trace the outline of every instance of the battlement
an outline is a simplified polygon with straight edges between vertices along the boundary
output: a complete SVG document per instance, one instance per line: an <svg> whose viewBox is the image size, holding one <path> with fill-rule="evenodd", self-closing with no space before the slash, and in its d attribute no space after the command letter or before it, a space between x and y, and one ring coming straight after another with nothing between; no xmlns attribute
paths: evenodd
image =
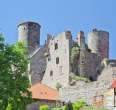
<svg viewBox="0 0 116 110"><path fill-rule="evenodd" d="M23 22L18 25L17 27L24 25L26 25L30 27L30 26L34 26L38 25L38 27L40 27L42 26L38 23L30 21L26 21L28 22Z"/></svg>

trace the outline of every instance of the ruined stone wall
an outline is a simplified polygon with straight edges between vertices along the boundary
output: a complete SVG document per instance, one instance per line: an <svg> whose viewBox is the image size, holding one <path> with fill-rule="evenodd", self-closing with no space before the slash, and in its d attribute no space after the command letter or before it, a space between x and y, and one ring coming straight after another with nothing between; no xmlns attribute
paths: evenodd
<svg viewBox="0 0 116 110"><path fill-rule="evenodd" d="M69 101L69 100L73 102L78 100L80 99L84 99L82 100L86 101L87 104L93 104L93 98L94 96L98 96L102 95L105 96L104 93L108 91L110 89L111 89L112 80L115 79L116 79L116 66L114 67L110 66L112 65L110 63L108 66L104 68L101 74L98 78L98 80L93 82L87 83L83 81L77 81L75 85L74 86L64 87L66 88L61 88L59 92L60 96L60 99L64 101Z"/></svg>
<svg viewBox="0 0 116 110"><path fill-rule="evenodd" d="M93 104L93 97L95 96L104 95L104 91L105 92L110 88L111 82L112 81L101 80L103 81L97 81L89 83L84 83L80 81L77 82L78 85L74 86L71 86L60 89L59 93L60 95L60 100L68 102L69 100L73 102L74 102L81 99L83 100L88 104Z"/></svg>
<svg viewBox="0 0 116 110"><path fill-rule="evenodd" d="M46 69L42 82L43 83L51 87L56 88L56 86L58 83L62 86L68 86L69 82L70 65L70 53L71 37L72 37L70 32L64 32L60 34L50 40L48 47L49 52L46 58L47 62L47 66Z"/></svg>
<svg viewBox="0 0 116 110"><path fill-rule="evenodd" d="M88 78L93 81L97 80L97 78L101 71L100 72L100 67L101 63L100 58L97 54L93 53L86 52L86 62L87 66L86 64L87 74Z"/></svg>
<svg viewBox="0 0 116 110"><path fill-rule="evenodd" d="M42 48L38 48L36 53L34 55L32 54L30 62L30 68L31 82L33 84L40 82L42 79L46 69L46 59L44 55L47 49L46 47L40 47Z"/></svg>

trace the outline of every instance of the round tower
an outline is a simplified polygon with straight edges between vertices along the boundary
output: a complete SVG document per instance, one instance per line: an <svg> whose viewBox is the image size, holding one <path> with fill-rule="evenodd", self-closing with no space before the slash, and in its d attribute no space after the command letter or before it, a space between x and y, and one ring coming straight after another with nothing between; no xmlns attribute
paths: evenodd
<svg viewBox="0 0 116 110"><path fill-rule="evenodd" d="M18 41L23 41L26 45L28 49L29 54L33 52L35 51L33 50L35 50L39 47L40 43L40 30L41 26L37 23L33 22L24 22L18 25Z"/></svg>
<svg viewBox="0 0 116 110"><path fill-rule="evenodd" d="M93 30L93 31L88 34L88 44L89 50L90 48L92 53L97 53L101 58L101 60L105 58L109 58L109 33L105 31L94 29Z"/></svg>

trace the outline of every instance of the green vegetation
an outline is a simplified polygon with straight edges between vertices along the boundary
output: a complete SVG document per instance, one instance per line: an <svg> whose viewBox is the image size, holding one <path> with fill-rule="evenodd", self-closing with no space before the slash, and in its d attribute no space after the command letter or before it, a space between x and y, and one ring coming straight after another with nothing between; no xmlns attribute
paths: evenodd
<svg viewBox="0 0 116 110"><path fill-rule="evenodd" d="M70 102L66 103L63 110L73 110L73 104L69 101Z"/></svg>
<svg viewBox="0 0 116 110"><path fill-rule="evenodd" d="M80 108L81 108L86 105L85 104L84 102L80 100L81 101L76 101L75 103L71 103L70 101L63 106L58 108L50 108L46 105L44 105L40 106L40 110L80 110Z"/></svg>
<svg viewBox="0 0 116 110"><path fill-rule="evenodd" d="M85 102L81 100L79 101L77 101L73 103L73 110L78 110L84 106L85 106Z"/></svg>
<svg viewBox="0 0 116 110"><path fill-rule="evenodd" d="M56 84L56 89L59 90L62 86L58 81Z"/></svg>
<svg viewBox="0 0 116 110"><path fill-rule="evenodd" d="M77 101L73 103L70 102L70 101L63 106L58 108L50 108L46 105L44 105L40 106L40 110L108 110L102 107L100 108L101 107L97 108L92 106L86 106L86 103L82 100L78 100L80 101Z"/></svg>
<svg viewBox="0 0 116 110"><path fill-rule="evenodd" d="M59 108L51 108L51 110L63 110L65 109Z"/></svg>
<svg viewBox="0 0 116 110"><path fill-rule="evenodd" d="M101 107L102 108L98 108L90 106L86 106L81 109L83 110L108 110L108 109Z"/></svg>
<svg viewBox="0 0 116 110"><path fill-rule="evenodd" d="M80 76L74 75L70 75L70 80L82 81L86 82L90 82L90 80L88 78Z"/></svg>
<svg viewBox="0 0 116 110"><path fill-rule="evenodd" d="M71 55L70 56L71 64L74 64L75 63L75 59L76 60L79 58L80 48L76 42L72 47L71 50L71 54L70 52Z"/></svg>
<svg viewBox="0 0 116 110"><path fill-rule="evenodd" d="M78 65L78 61L80 53L80 48L77 43L74 43L70 51L70 60L72 68L72 72L74 72L75 73Z"/></svg>
<svg viewBox="0 0 116 110"><path fill-rule="evenodd" d="M49 110L49 109L48 105L41 105L39 110Z"/></svg>
<svg viewBox="0 0 116 110"><path fill-rule="evenodd" d="M26 49L25 49L23 44L21 43L17 43L13 45L9 45L4 43L4 39L2 35L0 35L0 109L3 110L24 110L26 109L26 105L32 101L31 98L31 94L28 90L29 86L29 81L26 75L27 73L27 68L28 62L26 54Z"/></svg>

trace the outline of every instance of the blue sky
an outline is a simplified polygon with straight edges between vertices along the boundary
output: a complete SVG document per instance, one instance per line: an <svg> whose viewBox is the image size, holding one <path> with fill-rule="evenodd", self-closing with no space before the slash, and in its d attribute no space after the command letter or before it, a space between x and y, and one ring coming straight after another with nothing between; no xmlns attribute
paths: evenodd
<svg viewBox="0 0 116 110"><path fill-rule="evenodd" d="M116 58L116 0L0 0L0 31L4 33L6 41L6 42L10 43L14 43L16 42L18 37L17 26L20 22L29 21L34 21L40 23L42 27L41 30L41 44L43 44L45 39L46 39L46 34L49 33L55 35L63 31L67 30L71 30L74 37L75 39L77 34L80 30L83 30L87 37L87 33L93 29L91 28L95 28L102 29L110 32L110 58Z"/></svg>

